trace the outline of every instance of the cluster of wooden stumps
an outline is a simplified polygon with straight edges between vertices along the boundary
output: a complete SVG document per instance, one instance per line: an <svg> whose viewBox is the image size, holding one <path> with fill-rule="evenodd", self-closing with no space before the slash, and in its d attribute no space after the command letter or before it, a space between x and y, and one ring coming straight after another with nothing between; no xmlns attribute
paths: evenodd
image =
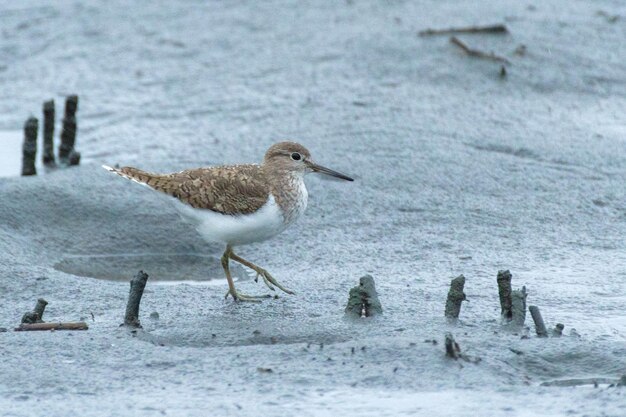
<svg viewBox="0 0 626 417"><path fill-rule="evenodd" d="M536 333L538 337L559 337L563 334L564 325L558 322L552 331L548 332L538 306L532 305L527 307L527 299L528 293L525 286L520 289L512 290L512 273L508 270L500 270L497 275L497 282L501 313L502 325L511 330L519 330L525 327L526 311L530 312L535 328ZM461 303L468 299L464 293L465 277L461 274L459 277L452 279L445 306L445 316L449 322L454 323L458 320L461 309ZM446 350L447 356L457 359L461 356L459 347L451 334L446 334Z"/></svg>
<svg viewBox="0 0 626 417"><path fill-rule="evenodd" d="M43 103L43 114L44 118L43 131L43 150L42 157L43 165L47 168L55 168L59 166L64 167L78 165L80 161L80 154L75 149L77 127L76 114L78 107L78 96L72 95L67 97L65 104L65 110L60 138L61 142L58 149L58 165L54 153L55 104L53 99ZM32 116L25 121L24 130L24 139L22 153L22 176L37 175L36 165L37 142L39 123L37 118Z"/></svg>
<svg viewBox="0 0 626 417"><path fill-rule="evenodd" d="M39 331L62 330L88 330L88 325L84 322L43 322L43 316L48 303L44 298L39 298L33 311L25 313L22 318L20 325L13 330L18 331Z"/></svg>

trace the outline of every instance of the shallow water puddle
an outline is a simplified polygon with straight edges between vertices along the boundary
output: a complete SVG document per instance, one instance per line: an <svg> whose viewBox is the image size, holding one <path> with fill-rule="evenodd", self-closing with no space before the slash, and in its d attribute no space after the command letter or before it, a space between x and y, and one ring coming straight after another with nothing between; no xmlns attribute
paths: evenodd
<svg viewBox="0 0 626 417"><path fill-rule="evenodd" d="M68 256L55 264L54 269L78 276L117 281L129 281L140 269L149 274L151 281L165 282L172 284L194 282L208 282L217 279L221 282L225 278L220 259L214 256L208 256L192 254L110 254L106 255L78 255ZM249 279L248 273L242 267L231 262L231 271L234 277L240 279Z"/></svg>
<svg viewBox="0 0 626 417"><path fill-rule="evenodd" d="M0 177L6 177L19 176L21 172L22 149L23 135L23 131L0 131ZM41 167L37 166L37 170Z"/></svg>

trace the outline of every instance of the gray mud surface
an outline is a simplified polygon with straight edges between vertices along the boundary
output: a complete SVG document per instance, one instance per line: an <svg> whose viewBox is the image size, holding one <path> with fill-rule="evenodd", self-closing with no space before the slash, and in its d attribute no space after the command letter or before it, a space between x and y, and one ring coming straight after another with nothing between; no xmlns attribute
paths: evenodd
<svg viewBox="0 0 626 417"><path fill-rule="evenodd" d="M626 371L626 5L619 1L534 3L510 1L468 2L355 1L343 2L121 2L0 2L0 131L18 131L30 113L40 115L42 101L55 97L58 116L64 95L79 94L77 149L82 153L81 166L28 178L0 178L0 326L10 331L0 333L0 416L8 416L393 416L626 416L626 391L603 384L572 387L540 386L547 381L595 378L618 380ZM217 261L224 248L203 242L160 195L103 171L100 164L134 165L150 171L171 171L212 164L259 161L270 143L289 138L305 144L320 163L356 177L354 184L309 178L309 208L301 222L273 240L240 248L240 254L264 267L296 294L253 304L236 304L223 298L227 285ZM562 338L527 338L501 329L496 272L511 269L514 288L528 287L528 304L539 306L549 329L559 322L566 325ZM505 22L509 35L458 35L471 47L495 52L512 61L503 80L498 63L466 57L444 37L417 37L419 29ZM355 321L343 317L349 291L364 273L374 276L384 315ZM46 321L88 321L90 329L82 332L12 332L40 296L47 300ZM145 330L132 335L121 328L130 279L141 268L150 275L139 313ZM466 298L458 325L447 324L443 312L451 278L464 274ZM478 365L444 358L443 337L450 330L465 354L483 359ZM267 291L242 269L237 271L239 290L252 295ZM513 52L522 44L528 48L522 57ZM582 337L569 336L573 327Z"/></svg>

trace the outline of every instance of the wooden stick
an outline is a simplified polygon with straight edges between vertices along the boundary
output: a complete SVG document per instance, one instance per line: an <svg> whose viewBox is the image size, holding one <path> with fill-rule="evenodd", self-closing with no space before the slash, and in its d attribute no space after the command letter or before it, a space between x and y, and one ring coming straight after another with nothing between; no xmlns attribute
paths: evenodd
<svg viewBox="0 0 626 417"><path fill-rule="evenodd" d="M149 276L143 271L139 271L130 282L130 288L124 321L124 325L137 328L141 328L139 317L139 308L142 296Z"/></svg>
<svg viewBox="0 0 626 417"><path fill-rule="evenodd" d="M43 129L43 162L45 166L50 167L56 166L53 146L54 138L55 116L55 104L54 100L50 100L43 103L44 124Z"/></svg>
<svg viewBox="0 0 626 417"><path fill-rule="evenodd" d="M536 306L529 306L529 310L535 325L537 335L540 337L548 337L548 333L546 328L542 317L538 307Z"/></svg>
<svg viewBox="0 0 626 417"><path fill-rule="evenodd" d="M524 285L521 290L515 290L511 292L511 324L515 325L520 327L524 325L525 320L526 316L526 303L527 293L526 288Z"/></svg>
<svg viewBox="0 0 626 417"><path fill-rule="evenodd" d="M509 32L506 26L502 24L495 24L497 25L479 26L475 26L455 28L439 29L428 29L418 32L419 36L429 36L434 35L453 34L461 33L470 34L481 33L504 34Z"/></svg>
<svg viewBox="0 0 626 417"><path fill-rule="evenodd" d="M382 314L383 310L376 291L373 277L369 275L365 275L359 279L359 286L354 287L350 290L348 303L345 309L345 313L356 318L365 317L369 317Z"/></svg>
<svg viewBox="0 0 626 417"><path fill-rule="evenodd" d="M63 120L63 126L61 134L61 143L59 147L59 159L60 163L66 166L74 165L78 165L80 160L80 154L74 150L75 146L77 127L76 117L75 114L77 110L78 102L78 96L74 95L71 95L67 97L65 105L65 112Z"/></svg>
<svg viewBox="0 0 626 417"><path fill-rule="evenodd" d="M29 117L25 123L24 128L24 135L22 163L22 171L20 175L25 176L37 175L35 163L37 148L38 120L34 117Z"/></svg>
<svg viewBox="0 0 626 417"><path fill-rule="evenodd" d="M88 330L88 325L84 322L50 322L46 323L37 323L29 324L23 323L18 327L13 330L17 331L35 331L58 330Z"/></svg>
<svg viewBox="0 0 626 417"><path fill-rule="evenodd" d="M453 359L457 360L461 354L461 350L459 344L455 340L451 333L446 333L445 338L445 344L446 356Z"/></svg>
<svg viewBox="0 0 626 417"><path fill-rule="evenodd" d="M503 57L497 55L493 53L486 53L479 50L474 49L470 48L464 43L456 37L450 37L450 42L457 46L464 52L469 56L484 59L500 62L507 64L511 64L509 60Z"/></svg>
<svg viewBox="0 0 626 417"><path fill-rule="evenodd" d="M511 295L512 290L511 283L512 275L509 270L499 270L497 276L497 281L499 296L501 307L501 315L504 320L510 321L512 317L511 304L512 306Z"/></svg>
<svg viewBox="0 0 626 417"><path fill-rule="evenodd" d="M462 301L465 301L467 299L465 293L463 292L465 281L465 277L462 275L456 278L451 280L450 289L448 293L445 309L445 317L453 320L458 319L460 313Z"/></svg>
<svg viewBox="0 0 626 417"><path fill-rule="evenodd" d="M41 298L39 298L35 307L34 312L38 315L39 319L39 320L43 320L43 317L45 309L48 303L45 299Z"/></svg>

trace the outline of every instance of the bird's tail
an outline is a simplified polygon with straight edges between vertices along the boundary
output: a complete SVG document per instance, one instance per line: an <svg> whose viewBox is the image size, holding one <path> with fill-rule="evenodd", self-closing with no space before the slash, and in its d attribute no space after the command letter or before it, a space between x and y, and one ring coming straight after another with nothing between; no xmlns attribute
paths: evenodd
<svg viewBox="0 0 626 417"><path fill-rule="evenodd" d="M136 168L128 167L114 168L106 165L102 165L103 168L120 176L142 185L152 187L152 183L156 176L156 175L147 172Z"/></svg>

